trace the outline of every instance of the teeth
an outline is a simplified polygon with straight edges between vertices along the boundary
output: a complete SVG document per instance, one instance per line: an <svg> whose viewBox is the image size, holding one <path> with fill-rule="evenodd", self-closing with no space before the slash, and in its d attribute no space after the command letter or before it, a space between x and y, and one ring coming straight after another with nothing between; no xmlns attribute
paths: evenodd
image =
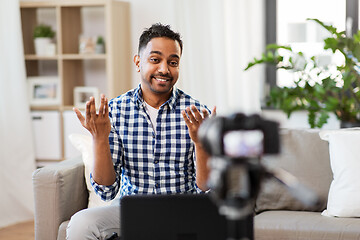
<svg viewBox="0 0 360 240"><path fill-rule="evenodd" d="M167 82L169 80L165 79L155 78L157 80L163 82Z"/></svg>

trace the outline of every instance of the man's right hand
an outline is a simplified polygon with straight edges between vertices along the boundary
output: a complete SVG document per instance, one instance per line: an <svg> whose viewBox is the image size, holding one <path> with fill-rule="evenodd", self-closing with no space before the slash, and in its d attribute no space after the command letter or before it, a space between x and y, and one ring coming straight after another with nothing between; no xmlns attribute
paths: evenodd
<svg viewBox="0 0 360 240"><path fill-rule="evenodd" d="M108 139L111 129L110 118L109 120L108 100L103 93L101 96L101 101L98 114L96 112L95 101L95 97L90 97L90 100L86 104L86 113L84 118L79 109L75 108L73 109L76 114L83 127L87 129L92 135L94 139L102 140L103 139Z"/></svg>

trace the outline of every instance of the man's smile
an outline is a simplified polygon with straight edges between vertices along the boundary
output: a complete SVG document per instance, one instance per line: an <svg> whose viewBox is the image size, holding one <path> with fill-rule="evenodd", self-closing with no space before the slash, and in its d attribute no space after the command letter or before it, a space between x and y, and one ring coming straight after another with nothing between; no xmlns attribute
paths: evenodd
<svg viewBox="0 0 360 240"><path fill-rule="evenodd" d="M159 82L163 82L161 83L167 82L172 80L172 78L171 77L167 77L153 76L152 78Z"/></svg>

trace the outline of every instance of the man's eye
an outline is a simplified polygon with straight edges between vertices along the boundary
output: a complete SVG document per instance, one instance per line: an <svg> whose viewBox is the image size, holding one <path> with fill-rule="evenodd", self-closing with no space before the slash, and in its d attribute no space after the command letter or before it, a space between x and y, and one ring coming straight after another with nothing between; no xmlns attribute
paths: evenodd
<svg viewBox="0 0 360 240"><path fill-rule="evenodd" d="M176 61L172 61L171 60L170 65L175 67L178 66L178 62Z"/></svg>
<svg viewBox="0 0 360 240"><path fill-rule="evenodd" d="M150 58L150 62L153 62L156 63L160 61L156 58Z"/></svg>

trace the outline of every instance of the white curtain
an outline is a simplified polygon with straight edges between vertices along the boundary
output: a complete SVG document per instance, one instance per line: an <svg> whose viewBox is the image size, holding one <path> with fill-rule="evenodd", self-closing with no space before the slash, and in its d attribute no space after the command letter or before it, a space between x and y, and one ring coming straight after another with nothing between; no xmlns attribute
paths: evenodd
<svg viewBox="0 0 360 240"><path fill-rule="evenodd" d="M254 57L261 55L265 45L264 20L264 0L183 0L175 2L175 8L176 28L182 35L184 42L184 50L181 65L181 79L178 86L200 100L211 108L216 105L219 113L227 114L235 111L249 114L260 112L260 100L262 93L264 74L264 68L258 68L246 72L242 71Z"/></svg>
<svg viewBox="0 0 360 240"><path fill-rule="evenodd" d="M21 29L19 4L18 0L2 0L0 3L0 181L1 185L0 198L0 227L5 226L19 222L33 219L33 199L31 179L32 173L35 169L35 160L33 147L30 114L26 88L25 71L23 52Z"/></svg>

